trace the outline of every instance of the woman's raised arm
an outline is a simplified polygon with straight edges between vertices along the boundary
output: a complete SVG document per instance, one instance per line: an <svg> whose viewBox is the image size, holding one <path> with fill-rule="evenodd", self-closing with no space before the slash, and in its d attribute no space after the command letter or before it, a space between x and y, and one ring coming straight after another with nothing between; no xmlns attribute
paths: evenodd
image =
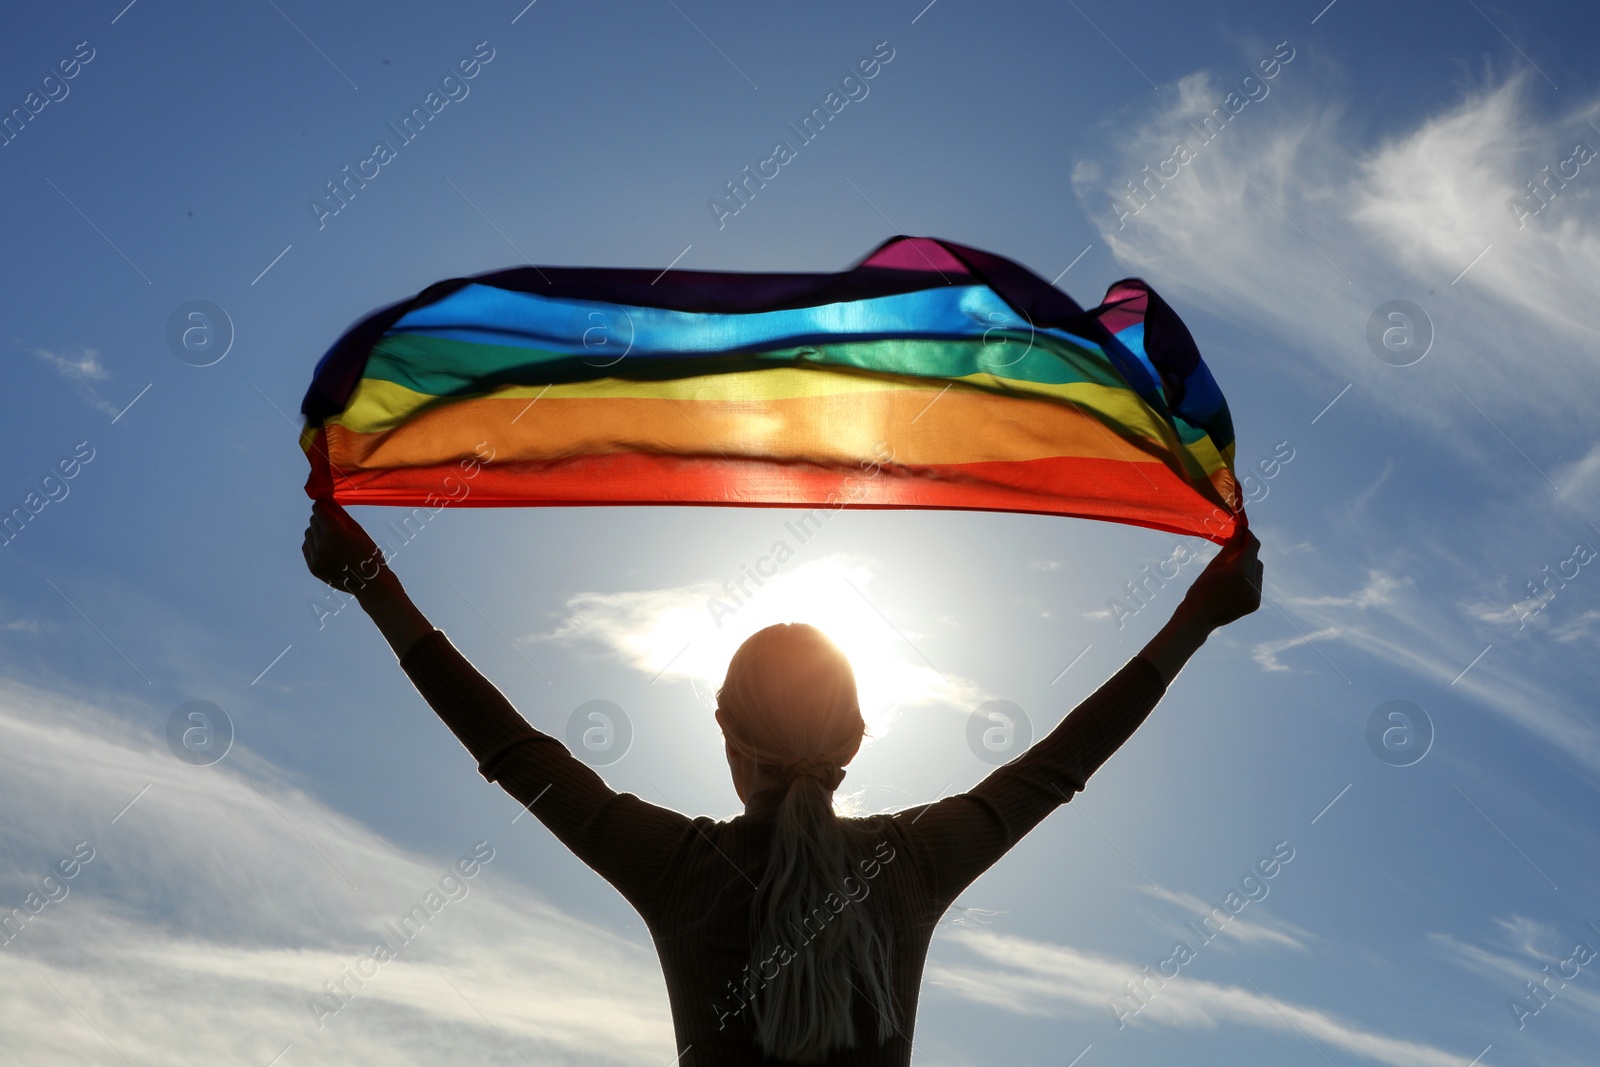
<svg viewBox="0 0 1600 1067"><path fill-rule="evenodd" d="M648 920L675 854L693 839L695 825L683 815L610 788L594 770L574 756L560 739L534 728L488 680L417 609L369 536L337 503L316 502L302 549L312 575L353 595L377 625L421 695L479 763L479 772L519 801L582 861L610 882Z"/></svg>
<svg viewBox="0 0 1600 1067"><path fill-rule="evenodd" d="M1182 667L1213 631L1257 610L1260 604L1263 568L1258 558L1260 543L1247 529L1241 529L1222 549L1195 581L1169 621L1147 644L1140 654L1160 673L1164 684L1170 685Z"/></svg>
<svg viewBox="0 0 1600 1067"><path fill-rule="evenodd" d="M894 814L904 831L906 843L935 900L950 901L1059 805L1068 801L1145 720L1179 672L1212 631L1250 613L1259 606L1262 568L1257 558L1259 542L1245 530L1228 542L1194 583L1168 623L1134 658L1025 753L996 769L970 791Z"/></svg>
<svg viewBox="0 0 1600 1067"><path fill-rule="evenodd" d="M316 500L301 549L312 574L329 585L353 595L377 626L400 660L413 646L434 627L411 601L371 537L337 502Z"/></svg>

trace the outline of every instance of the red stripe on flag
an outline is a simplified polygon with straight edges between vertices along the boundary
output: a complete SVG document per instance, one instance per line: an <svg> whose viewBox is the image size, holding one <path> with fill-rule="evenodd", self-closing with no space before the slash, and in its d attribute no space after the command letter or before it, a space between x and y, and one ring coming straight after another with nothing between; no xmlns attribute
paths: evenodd
<svg viewBox="0 0 1600 1067"><path fill-rule="evenodd" d="M819 509L841 508L986 510L1112 520L1226 543L1243 517L1206 498L1162 463L1073 457L912 467L888 464L873 474L871 468L838 470L813 465L630 453L591 455L553 462L467 464L472 473L457 465L338 472L337 491L323 452L310 452L313 470L305 488L309 496L332 495L339 503L441 508L452 506L718 505Z"/></svg>

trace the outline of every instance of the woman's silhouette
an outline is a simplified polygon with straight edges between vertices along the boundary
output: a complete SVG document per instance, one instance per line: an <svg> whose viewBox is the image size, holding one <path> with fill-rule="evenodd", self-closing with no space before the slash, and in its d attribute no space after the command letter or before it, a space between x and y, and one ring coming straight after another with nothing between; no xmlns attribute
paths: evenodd
<svg viewBox="0 0 1600 1067"><path fill-rule="evenodd" d="M380 629L421 694L478 761L481 774L501 785L640 912L657 947L668 990L681 1067L799 1064L909 1065L918 988L932 931L958 894L1060 804L1069 800L1145 719L1179 670L1213 630L1258 609L1262 574L1256 538L1243 530L1212 560L1162 630L1132 660L1037 743L966 792L891 814L840 819L831 799L864 735L850 663L824 635L804 623L768 627L749 638L731 660L716 712L743 815L726 821L689 817L610 788L556 738L534 729L413 605L371 539L340 506L316 502L302 549L313 576L353 594Z"/></svg>

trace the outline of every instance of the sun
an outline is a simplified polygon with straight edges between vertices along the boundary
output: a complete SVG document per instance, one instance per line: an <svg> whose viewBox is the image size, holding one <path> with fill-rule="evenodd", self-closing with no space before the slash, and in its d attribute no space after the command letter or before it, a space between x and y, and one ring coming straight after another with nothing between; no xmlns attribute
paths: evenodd
<svg viewBox="0 0 1600 1067"><path fill-rule="evenodd" d="M735 650L752 634L774 623L808 623L825 633L849 659L855 674L861 710L871 736L883 736L902 706L933 701L954 702L954 685L919 653L915 643L924 636L911 621L894 619L893 604L881 603L870 588L874 571L868 560L836 556L803 563L756 584L708 586L707 604L659 615L648 632L649 659L664 665L661 673L688 677L700 695L713 700Z"/></svg>

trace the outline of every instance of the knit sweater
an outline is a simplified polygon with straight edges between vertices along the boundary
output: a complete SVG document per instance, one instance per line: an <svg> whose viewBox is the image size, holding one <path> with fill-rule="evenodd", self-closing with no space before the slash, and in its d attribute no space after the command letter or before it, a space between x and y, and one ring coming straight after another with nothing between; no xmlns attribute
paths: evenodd
<svg viewBox="0 0 1600 1067"><path fill-rule="evenodd" d="M686 815L611 788L557 738L533 728L437 629L408 649L400 663L424 698L476 759L481 774L516 798L582 861L610 883L641 914L659 955L673 1017L679 1067L777 1067L754 1043L753 1012L745 1004L762 982L750 971L750 905L768 856L772 818L782 792L761 792L750 798L745 814L726 820ZM845 820L864 847L855 897L829 907L876 905L892 924L891 981L898 1010L888 1042L879 1045L877 1015L863 993L853 993L857 1048L833 1054L828 1067L905 1067L910 1064L917 998L927 950L938 922L957 896L1055 808L1083 789L1088 778L1142 723L1166 690L1162 678L1149 661L1136 656L1041 740L964 792L899 811Z"/></svg>

